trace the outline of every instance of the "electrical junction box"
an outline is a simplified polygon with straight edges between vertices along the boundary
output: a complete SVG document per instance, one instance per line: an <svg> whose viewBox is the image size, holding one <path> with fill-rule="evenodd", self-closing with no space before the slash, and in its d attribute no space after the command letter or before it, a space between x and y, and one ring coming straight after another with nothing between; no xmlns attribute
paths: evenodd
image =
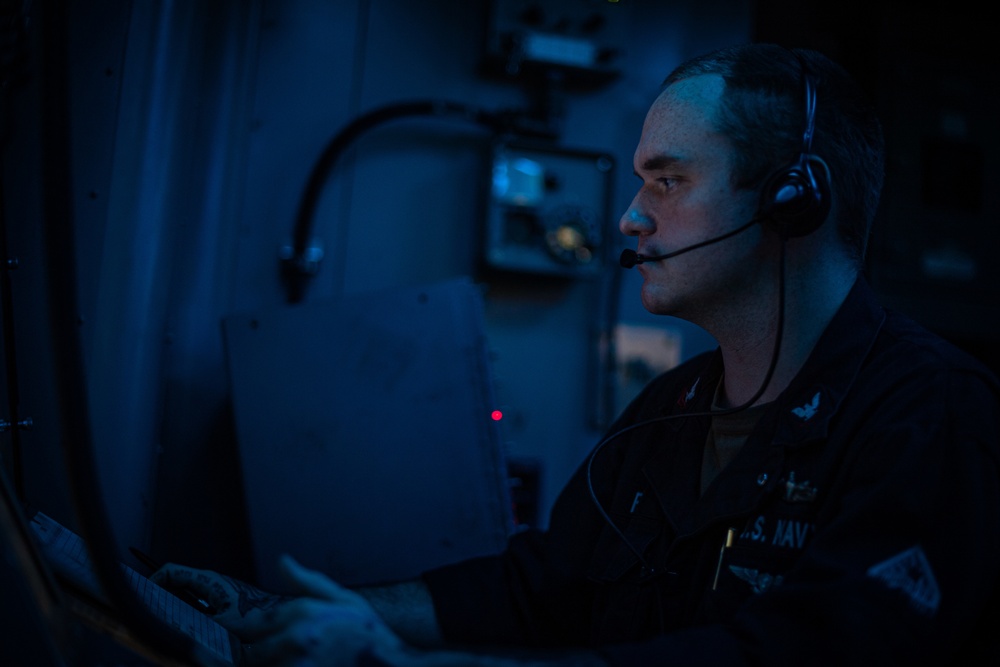
<svg viewBox="0 0 1000 667"><path fill-rule="evenodd" d="M542 76L557 71L562 82L569 87L582 88L604 86L620 76L620 63L627 40L627 0L493 0L489 7L483 64L484 73L514 80Z"/></svg>
<svg viewBox="0 0 1000 667"><path fill-rule="evenodd" d="M493 151L491 180L487 207L484 257L486 266L496 269L570 277L597 276L604 268L611 225L609 209L614 162L611 154L543 145L497 143Z"/></svg>

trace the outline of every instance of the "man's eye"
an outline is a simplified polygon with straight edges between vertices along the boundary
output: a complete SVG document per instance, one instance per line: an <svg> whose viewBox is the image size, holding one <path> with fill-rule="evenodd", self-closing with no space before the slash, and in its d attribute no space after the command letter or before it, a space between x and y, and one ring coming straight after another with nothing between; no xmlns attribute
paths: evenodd
<svg viewBox="0 0 1000 667"><path fill-rule="evenodd" d="M678 183L677 179L669 177L663 177L656 180L663 188L668 190L672 189L676 187Z"/></svg>

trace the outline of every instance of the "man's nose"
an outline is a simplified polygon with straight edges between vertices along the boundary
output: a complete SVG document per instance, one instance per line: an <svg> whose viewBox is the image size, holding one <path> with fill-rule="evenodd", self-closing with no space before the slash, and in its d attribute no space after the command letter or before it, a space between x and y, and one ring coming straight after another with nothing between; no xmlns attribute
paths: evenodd
<svg viewBox="0 0 1000 667"><path fill-rule="evenodd" d="M629 236L638 236L644 231L651 229L652 225L652 220L640 212L637 207L633 204L622 216L619 222L619 228L622 234Z"/></svg>

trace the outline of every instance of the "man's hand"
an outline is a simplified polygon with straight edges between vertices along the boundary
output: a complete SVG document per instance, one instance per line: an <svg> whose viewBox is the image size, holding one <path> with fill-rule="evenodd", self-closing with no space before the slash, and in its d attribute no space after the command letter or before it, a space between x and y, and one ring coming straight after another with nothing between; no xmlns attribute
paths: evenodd
<svg viewBox="0 0 1000 667"><path fill-rule="evenodd" d="M152 581L169 591L188 590L205 600L216 610L213 619L235 634L242 640L246 640L252 636L252 630L265 612L290 598L268 593L242 581L208 570L197 569L170 563L163 566L150 577Z"/></svg>
<svg viewBox="0 0 1000 667"><path fill-rule="evenodd" d="M169 564L154 573L153 580L166 588L187 588L207 600L219 610L214 618L237 635L245 644L244 664L248 667L533 667L607 667L595 654L576 652L536 656L473 654L448 650L419 650L408 644L389 628L365 597L334 582L323 574L304 568L287 555L279 562L293 598L269 594L241 581L210 571Z"/></svg>
<svg viewBox="0 0 1000 667"><path fill-rule="evenodd" d="M262 613L249 616L244 627L249 643L245 657L248 665L283 665L335 667L360 664L389 665L375 655L404 657L409 651L403 642L387 627L367 601L360 595L337 584L322 574L305 568L288 556L283 556L280 564L282 572L293 594L300 596L273 607Z"/></svg>

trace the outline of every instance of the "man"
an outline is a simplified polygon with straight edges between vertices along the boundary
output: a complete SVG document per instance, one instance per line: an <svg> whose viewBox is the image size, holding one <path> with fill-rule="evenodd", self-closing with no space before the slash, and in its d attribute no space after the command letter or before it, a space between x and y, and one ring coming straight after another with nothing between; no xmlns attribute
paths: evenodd
<svg viewBox="0 0 1000 667"><path fill-rule="evenodd" d="M432 570L415 582L350 591L288 559L283 563L298 599L279 599L215 573L170 565L156 575L165 586L192 585L222 610L218 619L247 638L249 664L369 665L966 664L990 650L995 665L1000 554L1000 388L984 367L904 317L879 307L861 274L866 243L882 183L884 144L875 114L843 71L817 52L757 44L718 51L678 66L649 111L633 160L640 187L620 222L621 232L638 240L636 252L625 251L621 262L642 273L642 303L651 312L685 318L709 331L719 350L697 357L655 379L622 414L558 497L547 530L515 534L505 553Z"/></svg>

